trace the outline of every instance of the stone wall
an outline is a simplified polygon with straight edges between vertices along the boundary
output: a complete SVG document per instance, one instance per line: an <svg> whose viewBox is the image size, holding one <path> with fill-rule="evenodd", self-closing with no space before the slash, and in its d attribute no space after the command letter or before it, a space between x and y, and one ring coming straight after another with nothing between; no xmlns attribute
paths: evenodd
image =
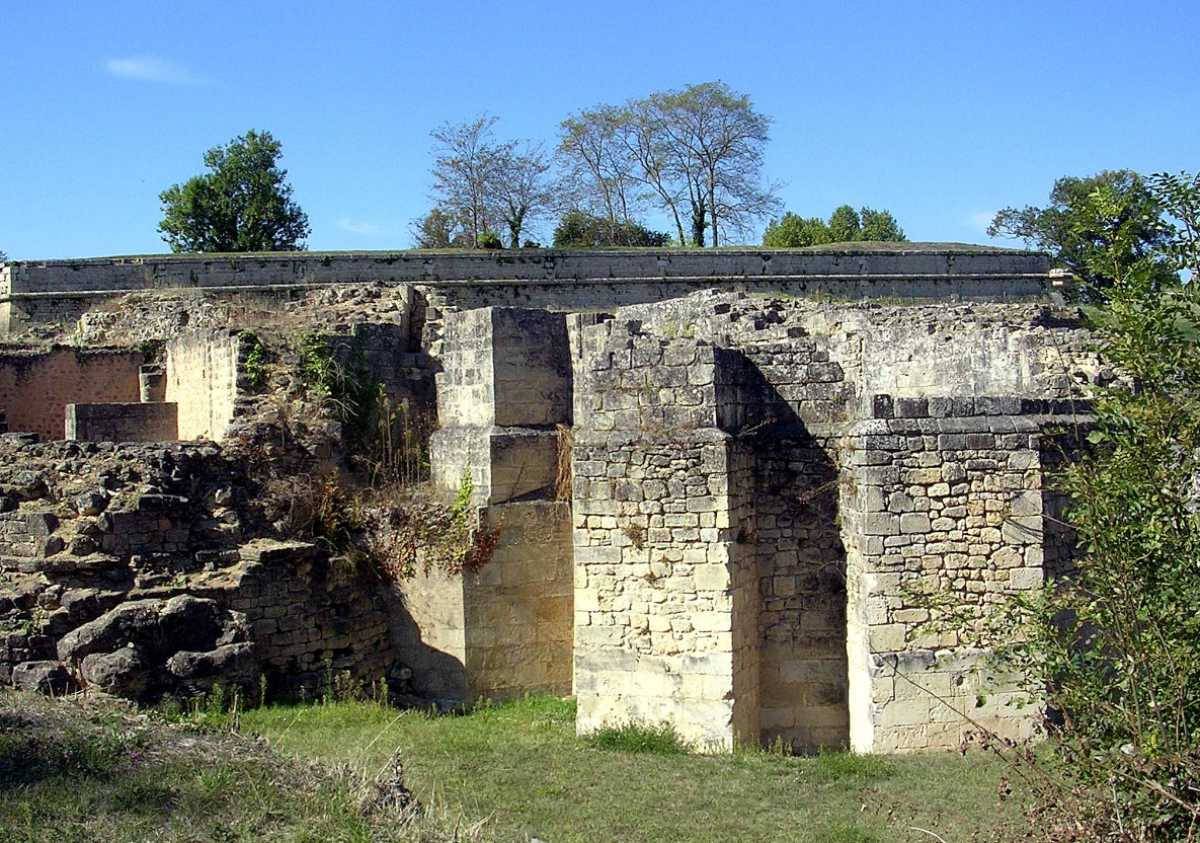
<svg viewBox="0 0 1200 843"><path fill-rule="evenodd" d="M846 463L842 473L842 533L847 552L849 667L852 747L858 751L892 751L955 746L973 726L963 719L964 713L1003 737L1019 739L1031 736L1037 708L1017 708L1018 688L996 681L986 688L971 670L979 656L963 648L955 633L930 631L928 608L918 593L951 594L958 605L988 607L1011 593L1039 588L1043 582L1043 519L1040 423L1034 418L1020 416L1020 399L896 399L881 395L876 402L876 418L858 422L848 431Z"/></svg>
<svg viewBox="0 0 1200 843"><path fill-rule="evenodd" d="M12 262L0 267L0 337L37 322L73 322L82 313L130 290L194 288L240 295L282 296L324 285L375 282L418 285L430 304L430 337L435 340L443 312L490 306L527 306L565 311L608 310L618 306L676 298L701 289L776 290L795 295L829 294L841 298L875 297L1004 299L1045 297L1051 289L1048 258L1033 253L949 244L904 244L886 248L850 248L823 250L534 250L450 253L409 252L212 255L161 255L70 260Z"/></svg>
<svg viewBox="0 0 1200 843"><path fill-rule="evenodd" d="M405 602L416 626L407 636L415 645L414 686L432 695L456 699L503 698L531 691L569 693L571 686L572 571L569 506L555 499L560 441L556 426L570 421L572 383L565 316L542 311L487 308L451 314L447 320L447 341L437 379L439 428L431 439L431 484L449 499L470 492L469 509L484 532L498 530L498 543L490 559L480 569L459 575L424 569L404 587Z"/></svg>
<svg viewBox="0 0 1200 843"><path fill-rule="evenodd" d="M531 501L490 507L486 526L500 529L498 544L490 560L480 570L463 573L463 591L466 668L472 696L499 699L517 697L532 691L566 695L572 691L571 669L573 576L569 515L566 504L552 501Z"/></svg>
<svg viewBox="0 0 1200 843"><path fill-rule="evenodd" d="M610 322L576 326L574 492L576 587L576 675L581 731L630 720L668 720L698 745L780 741L796 750L849 745L864 752L957 747L971 716L1014 738L1031 735L1038 709L1010 707L1017 694L1009 679L987 681L973 669L982 662L959 642L930 638L919 599L905 594L910 579L977 606L1041 583L1047 552L1067 565L1074 549L1043 518L1062 503L1043 489L1043 455L1050 452L1041 431L1066 422L1086 428L1088 406L1075 398L1079 383L1100 377L1076 318L1037 306L987 304L947 308L817 303L709 292L683 300L621 309ZM942 362L961 340L944 335L952 315L959 336L989 337L987 370L964 382L959 366ZM864 394L891 362L896 373L923 373L898 396ZM715 553L725 562L725 578L706 594L692 569ZM866 348L890 332L920 338L885 353ZM989 397L974 391L999 383L1021 394ZM715 500L715 515L692 497L708 489ZM712 708L703 688L713 690L724 708Z"/></svg>
<svg viewBox="0 0 1200 843"><path fill-rule="evenodd" d="M221 441L234 416L238 392L239 361L242 350L239 334L227 331L204 331L184 334L167 342L165 371L166 377L165 400L178 405L178 438L184 440L205 439Z"/></svg>
<svg viewBox="0 0 1200 843"><path fill-rule="evenodd" d="M757 565L745 533L753 489L747 452L728 432L744 424L737 377L739 363L711 345L691 339L666 340L642 333L638 323L617 321L583 329L583 364L577 368L576 425L572 455L575 562L575 681L578 704L577 728L582 732L621 722L670 720L685 738L702 746L721 747L758 739Z"/></svg>
<svg viewBox="0 0 1200 843"><path fill-rule="evenodd" d="M178 416L176 403L146 403L68 404L66 408L66 427L65 436L66 440L124 442L159 442L174 441L178 439Z"/></svg>
<svg viewBox="0 0 1200 843"><path fill-rule="evenodd" d="M396 611L386 585L310 543L274 540L255 514L260 490L248 481L240 466L212 445L146 445L78 442L39 443L13 433L0 438L0 682L57 675L60 689L83 682L125 696L150 700L164 693L188 694L205 691L215 680L257 695L260 677L266 677L269 694L315 696L329 684L370 686L396 677L396 655L389 630Z"/></svg>
<svg viewBox="0 0 1200 843"><path fill-rule="evenodd" d="M75 349L58 347L48 350L0 351L0 414L8 431L36 433L46 439L62 439L65 434L65 408L70 403L139 402L138 370L145 358L140 351L125 349Z"/></svg>

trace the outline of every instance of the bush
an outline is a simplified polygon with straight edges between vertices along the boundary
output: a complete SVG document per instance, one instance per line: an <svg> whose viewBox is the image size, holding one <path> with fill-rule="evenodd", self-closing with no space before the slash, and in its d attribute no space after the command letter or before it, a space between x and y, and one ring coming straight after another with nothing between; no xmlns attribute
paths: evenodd
<svg viewBox="0 0 1200 843"><path fill-rule="evenodd" d="M1172 270L1200 270L1197 223L1200 218L1200 179L1159 176L1152 181L1157 196L1182 224L1168 249L1127 265L1114 258L1129 252L1117 222L1119 198L1102 186L1091 193L1077 223L1083 229L1111 225L1109 249L1093 258L1114 272L1095 326L1101 355L1121 376L1112 385L1094 390L1096 422L1089 439L1093 450L1056 480L1073 502L1067 517L1076 534L1074 568L1033 595L1016 596L990 616L958 618L960 631L978 645L991 647L1002 668L1019 673L1059 719L1052 732L1055 760L1047 761L1027 752L1014 757L1036 786L1033 831L1042 839L1054 841L1113 840L1142 841L1194 840L1200 832L1200 613L1200 398L1200 348L1195 339L1200 317L1200 296L1194 283L1182 284Z"/></svg>

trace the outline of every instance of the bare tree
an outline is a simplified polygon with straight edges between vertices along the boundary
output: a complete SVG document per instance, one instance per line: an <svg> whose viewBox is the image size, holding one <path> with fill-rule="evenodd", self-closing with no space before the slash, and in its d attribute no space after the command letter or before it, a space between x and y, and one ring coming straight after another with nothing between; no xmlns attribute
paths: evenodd
<svg viewBox="0 0 1200 843"><path fill-rule="evenodd" d="M564 172L564 184L576 207L586 208L607 219L611 226L630 221L635 212L636 164L630 158L620 135L624 127L624 117L619 109L610 105L569 116L562 122L558 153Z"/></svg>
<svg viewBox="0 0 1200 843"><path fill-rule="evenodd" d="M509 230L511 248L518 248L521 243L521 235L531 222L545 216L553 210L555 195L549 174L551 166L541 145L526 143L522 144L510 143L499 146L495 152L495 166L492 171L488 192L495 203L497 216Z"/></svg>
<svg viewBox="0 0 1200 843"><path fill-rule="evenodd" d="M564 120L559 150L570 170L591 192L610 219L629 214L630 185L641 191L633 198L654 205L672 218L679 240L703 247L710 231L712 245L719 245L732 234L749 234L755 222L780 210L776 186L763 184L761 175L763 151L769 138L770 119L754 110L748 96L737 94L722 82L709 82L674 91L657 92L619 107L602 105Z"/></svg>
<svg viewBox="0 0 1200 843"><path fill-rule="evenodd" d="M490 189L495 182L496 174L504 149L496 145L492 138L492 129L498 118L482 114L475 119L461 124L445 124L431 133L435 141L433 173L435 202L446 212L463 220L471 244L478 248L482 236L492 224L494 207L491 203Z"/></svg>
<svg viewBox="0 0 1200 843"><path fill-rule="evenodd" d="M689 197L681 185L680 172L668 142L668 137L663 130L663 116L652 99L631 101L619 114L619 136L625 147L627 155L638 166L633 172L648 192L646 198L670 214L675 224L679 244L686 242L680 211L684 199Z"/></svg>
<svg viewBox="0 0 1200 843"><path fill-rule="evenodd" d="M661 114L661 125L681 171L687 179L689 190L702 196L692 196L693 208L701 201L705 208L713 246L721 245L723 232L746 233L754 222L777 211L780 206L775 185L763 185L761 174L763 151L769 138L770 118L755 111L748 96L735 93L723 82L708 82L650 97Z"/></svg>

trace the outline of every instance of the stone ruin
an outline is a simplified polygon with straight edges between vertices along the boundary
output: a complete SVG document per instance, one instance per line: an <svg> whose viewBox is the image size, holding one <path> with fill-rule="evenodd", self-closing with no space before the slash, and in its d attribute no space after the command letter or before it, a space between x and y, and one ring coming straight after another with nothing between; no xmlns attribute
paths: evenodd
<svg viewBox="0 0 1200 843"><path fill-rule="evenodd" d="M572 252L175 257L9 264L0 269L0 322L10 341L0 352L0 411L9 432L0 437L0 680L57 690L84 683L138 698L203 690L215 682L268 683L274 693L313 694L333 674L428 700L458 701L542 691L576 695L580 732L632 720L670 723L698 748L780 742L799 752L830 746L876 753L957 746L976 723L1016 740L1034 735L1041 712L1016 706L1013 681L978 670L984 656L948 633L931 631L919 589L982 608L1068 567L1073 551L1047 471L1071 455L1091 422L1081 389L1103 376L1077 312L1058 301L1058 279L1039 254L907 243L901 248L783 252ZM255 330L307 320L355 350L392 399L437 413L429 448L429 482L447 495L463 494L497 539L486 565L462 573L419 567L399 584L361 578L321 545L294 539L254 508L262 494L238 449L267 405L252 389ZM291 457L303 467L329 457L316 449ZM158 339L162 352L147 360L144 341Z"/></svg>

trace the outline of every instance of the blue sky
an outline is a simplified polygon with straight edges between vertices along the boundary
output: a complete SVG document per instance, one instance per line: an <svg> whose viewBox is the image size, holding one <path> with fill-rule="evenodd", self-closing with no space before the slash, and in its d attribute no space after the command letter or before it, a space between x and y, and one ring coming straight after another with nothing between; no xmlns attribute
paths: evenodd
<svg viewBox="0 0 1200 843"><path fill-rule="evenodd" d="M200 171L203 151L251 128L271 130L284 144L284 164L313 228L309 246L318 249L383 249L409 246L408 222L429 207L430 129L486 111L499 117L500 136L554 140L560 119L576 109L719 77L775 119L765 173L783 182L785 206L804 215L826 215L840 202L890 208L913 239L987 242L983 230L992 211L1007 204L1042 203L1055 177L1125 166L1143 171L1200 169L1200 75L1194 61L1200 2L742 2L541 3L254 2L0 0L0 88L5 116L0 134L0 247L17 259L166 251L156 232L159 191Z"/></svg>

